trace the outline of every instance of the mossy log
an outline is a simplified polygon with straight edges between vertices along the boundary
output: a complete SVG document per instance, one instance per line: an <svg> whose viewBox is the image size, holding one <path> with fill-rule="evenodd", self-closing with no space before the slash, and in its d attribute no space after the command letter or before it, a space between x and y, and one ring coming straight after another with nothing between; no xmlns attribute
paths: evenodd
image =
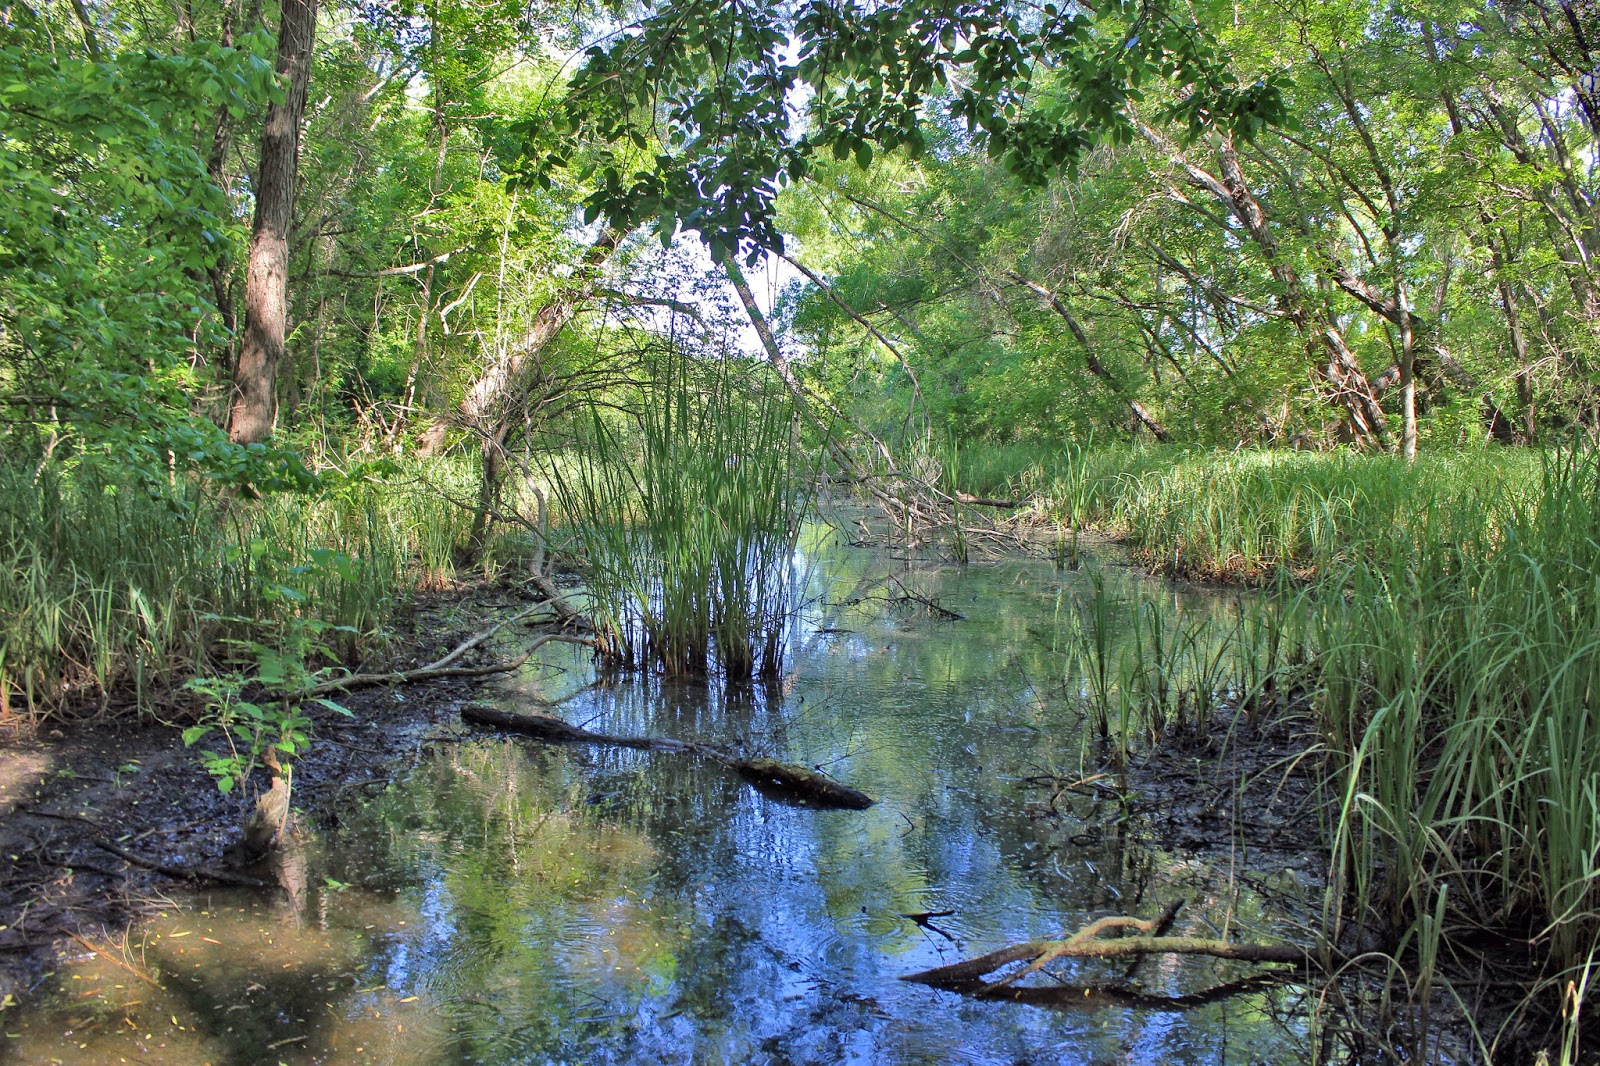
<svg viewBox="0 0 1600 1066"><path fill-rule="evenodd" d="M515 732L551 743L591 743L689 755L713 760L729 767L766 797L813 808L863 810L875 804L871 797L808 768L768 758L744 758L712 746L673 739L618 736L594 733L548 715L507 713L481 704L469 704L461 709L462 719L470 723Z"/></svg>

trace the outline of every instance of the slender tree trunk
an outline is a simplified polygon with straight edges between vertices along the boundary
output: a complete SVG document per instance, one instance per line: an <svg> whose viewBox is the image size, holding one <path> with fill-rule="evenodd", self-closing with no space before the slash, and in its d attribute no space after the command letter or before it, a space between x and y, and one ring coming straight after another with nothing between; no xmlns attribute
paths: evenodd
<svg viewBox="0 0 1600 1066"><path fill-rule="evenodd" d="M1123 386L1105 365L1101 363L1083 327L1055 292L1013 270L1009 276L1038 296L1061 317L1084 355L1087 367L1092 374L1106 385L1108 389L1126 404L1137 423L1147 429L1159 442L1170 442L1171 435L1140 402L1126 396Z"/></svg>
<svg viewBox="0 0 1600 1066"><path fill-rule="evenodd" d="M821 397L807 390L800 381L778 343L737 261L730 257L725 266L725 272L764 348L771 364L793 399L799 412L827 435L830 449L843 466L853 477L864 478L865 473L831 432L828 422L816 413L815 408L819 403L830 416L870 441L881 457L892 468L894 464L892 451L882 440Z"/></svg>
<svg viewBox="0 0 1600 1066"><path fill-rule="evenodd" d="M506 465L505 442L509 434L509 424L502 423L485 433L481 445L481 475L478 504L468 541L473 552L477 553L485 546L499 499L500 485Z"/></svg>
<svg viewBox="0 0 1600 1066"><path fill-rule="evenodd" d="M1330 388L1334 402L1343 408L1352 433L1359 442L1383 442L1387 422L1376 393L1335 321L1324 308L1313 308L1312 301L1296 269L1281 255L1275 233L1256 195L1246 179L1231 137L1218 137L1214 145L1225 200L1258 246L1281 290L1278 300L1287 317L1307 335L1309 344L1320 343L1328 359L1319 369L1319 375Z"/></svg>
<svg viewBox="0 0 1600 1066"><path fill-rule="evenodd" d="M1401 453L1406 463L1414 463L1417 453L1417 415L1415 369L1415 338L1412 326L1412 319L1404 289L1397 287L1397 300L1401 307L1399 369L1399 383L1401 395L1402 420Z"/></svg>
<svg viewBox="0 0 1600 1066"><path fill-rule="evenodd" d="M1278 310L1303 338L1319 395L1342 413L1353 438L1362 444L1384 442L1386 421L1378 396L1334 318L1309 291L1290 258L1282 255L1271 221L1246 179L1231 136L1215 135L1211 143L1217 163L1216 174L1197 164L1184 149L1135 116L1140 133L1194 186L1204 190L1237 219L1259 251L1277 285L1274 301Z"/></svg>
<svg viewBox="0 0 1600 1066"><path fill-rule="evenodd" d="M1524 440L1528 443L1534 443L1536 439L1536 407L1533 392L1527 340L1523 330L1516 300L1511 284L1504 276L1497 276L1497 286L1518 368L1515 375L1515 385L1519 404L1522 408Z"/></svg>
<svg viewBox="0 0 1600 1066"><path fill-rule="evenodd" d="M304 111L313 56L318 0L283 0L276 70L285 83L286 98L269 106L262 134L254 222L246 275L244 336L233 378L234 389L229 422L230 439L241 445L260 441L271 434L276 414L276 380L287 331L289 242L297 169L301 121Z"/></svg>

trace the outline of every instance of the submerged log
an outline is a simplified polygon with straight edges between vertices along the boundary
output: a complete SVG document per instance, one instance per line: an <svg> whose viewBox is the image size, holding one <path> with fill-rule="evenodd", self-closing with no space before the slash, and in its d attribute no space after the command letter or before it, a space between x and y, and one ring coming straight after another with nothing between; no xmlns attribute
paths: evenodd
<svg viewBox="0 0 1600 1066"><path fill-rule="evenodd" d="M826 807L859 810L872 806L875 801L860 791L837 782L807 768L767 758L746 759L727 762L740 776L764 795L793 802L797 796L804 804Z"/></svg>
<svg viewBox="0 0 1600 1066"><path fill-rule="evenodd" d="M469 704L460 711L463 721L530 736L550 743L590 743L689 755L713 760L729 767L766 797L819 809L866 809L875 803L871 797L808 768L767 758L743 758L709 745L671 739L618 736L594 733L548 715L509 713L479 704Z"/></svg>
<svg viewBox="0 0 1600 1066"><path fill-rule="evenodd" d="M1009 1002L1062 1011L1083 1011L1110 1007L1162 1011L1185 1011L1216 1003L1235 996L1283 984L1282 975L1275 973L1257 973L1195 992L1172 995L1155 994L1120 985L1088 985L1012 986L981 994L979 998Z"/></svg>

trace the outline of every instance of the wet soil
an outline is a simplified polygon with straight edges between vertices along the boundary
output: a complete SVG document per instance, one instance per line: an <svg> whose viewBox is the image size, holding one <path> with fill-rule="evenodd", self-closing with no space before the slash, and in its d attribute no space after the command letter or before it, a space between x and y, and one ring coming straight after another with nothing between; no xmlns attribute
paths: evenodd
<svg viewBox="0 0 1600 1066"><path fill-rule="evenodd" d="M193 883L204 884L213 872L229 877L223 853L238 837L256 796L250 784L225 796L181 739L182 721L161 724L102 720L0 729L0 1004L24 1001L66 957L92 951L145 915L174 905L166 894L184 885L177 871L191 871ZM351 693L342 699L352 717L314 707L314 743L295 767L294 824L301 831L337 826L341 807L406 775L433 743L446 743L480 679L454 679ZM398 621L386 659L398 670L430 661L498 617L517 593L495 588L469 588L429 596ZM497 661L496 651L480 649L460 665L484 665ZM173 869L165 873L126 860L103 845Z"/></svg>

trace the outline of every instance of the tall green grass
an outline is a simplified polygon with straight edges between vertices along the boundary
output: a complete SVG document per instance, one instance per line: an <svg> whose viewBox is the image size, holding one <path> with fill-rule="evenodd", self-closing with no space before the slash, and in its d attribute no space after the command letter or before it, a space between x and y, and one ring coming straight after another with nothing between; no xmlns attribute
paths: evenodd
<svg viewBox="0 0 1600 1066"><path fill-rule="evenodd" d="M1071 669L1082 678L1103 732L1114 718L1122 729L1184 720L1172 680L1199 704L1233 685L1237 704L1258 714L1268 691L1306 690L1331 807L1327 933L1334 944L1368 943L1376 930L1413 971L1413 988L1428 988L1439 960L1487 951L1503 963L1516 958L1530 982L1509 1027L1537 1018L1561 1028L1542 1040L1556 1061L1574 1061L1583 1003L1600 951L1600 451L1471 451L1423 458L1411 467L1384 456L1248 453L1206 454L1146 448L1103 460L1132 459L1120 476L1075 459L1058 465L1056 486L1085 493L1103 527L1125 535L1141 559L1167 571L1280 584L1231 631L1206 638L1231 646L1213 661L1179 627L1155 625L1148 607L1122 607L1123 617L1107 620L1104 605L1088 605ZM1100 631L1130 627L1137 639L1113 647Z"/></svg>
<svg viewBox="0 0 1600 1066"><path fill-rule="evenodd" d="M944 445L938 454L951 485L976 495L1005 496L1028 501L1038 519L1074 528L1094 528L1124 537L1142 564L1164 572L1228 580L1271 581L1286 571L1305 579L1319 567L1337 569L1382 538L1414 543L1437 532L1438 514L1468 509L1488 518L1532 501L1540 487L1540 458L1536 452L1480 449L1425 455L1409 466L1382 455L1254 450L1221 453L1175 445L1119 444L1097 447L1069 444Z"/></svg>
<svg viewBox="0 0 1600 1066"><path fill-rule="evenodd" d="M779 673L792 604L794 546L809 498L811 470L796 441L794 413L786 395L762 372L729 364L703 372L685 359L670 359L643 387L631 424L616 428L596 409L588 446L570 466L552 465L551 475L559 508L589 569L589 588L607 659L625 666L654 665L673 675L703 674L714 666L734 680Z"/></svg>
<svg viewBox="0 0 1600 1066"><path fill-rule="evenodd" d="M1156 745L1175 735L1205 735L1225 710L1242 709L1253 724L1259 724L1262 711L1275 703L1278 687L1300 681L1305 635L1301 612L1292 604L1260 599L1188 612L1169 599L1142 595L1127 601L1108 593L1100 575L1093 576L1088 595L1077 600L1068 638L1065 677L1066 690L1078 693L1109 756L1121 766L1135 748Z"/></svg>
<svg viewBox="0 0 1600 1066"><path fill-rule="evenodd" d="M1088 445L1069 443L1050 445L1028 444L977 445L945 441L933 449L946 486L980 496L1027 500L1038 517L1080 528L1114 523L1127 485L1145 473L1162 472L1189 452L1179 447L1132 444Z"/></svg>
<svg viewBox="0 0 1600 1066"><path fill-rule="evenodd" d="M267 644L293 619L318 621L320 655L350 662L380 642L392 611L425 576L440 577L465 527L456 508L401 471L328 479L321 491L255 500L219 498L203 484L178 482L167 495L154 495L138 482L102 468L0 464L0 714L23 717L169 709L175 693L189 677L228 667L249 644Z"/></svg>

